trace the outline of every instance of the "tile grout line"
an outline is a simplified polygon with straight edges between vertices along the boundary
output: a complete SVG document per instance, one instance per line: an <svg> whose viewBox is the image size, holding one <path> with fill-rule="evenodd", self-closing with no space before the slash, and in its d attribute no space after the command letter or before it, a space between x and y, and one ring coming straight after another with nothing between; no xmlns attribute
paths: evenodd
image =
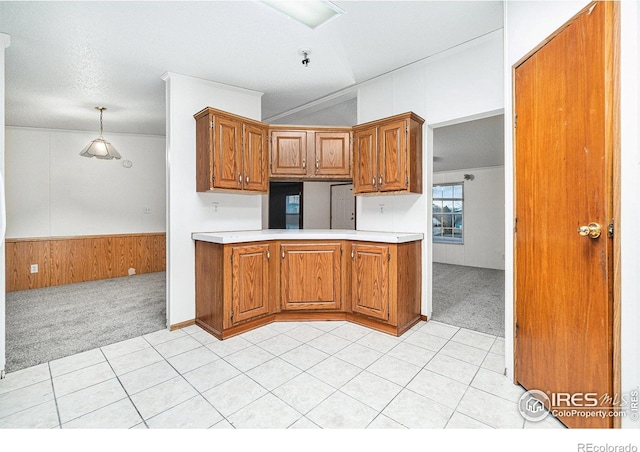
<svg viewBox="0 0 640 452"><path fill-rule="evenodd" d="M426 370L426 367L432 359L436 357L439 352L434 352L434 355L430 358L425 363L420 369L402 388L385 406L382 410L380 410L378 414L367 426L368 427L375 419L381 415L387 416L382 413L399 395L404 390L409 391L422 397L426 396L424 396L413 391L408 387L411 382L424 370ZM408 428L410 427L406 426L399 421L390 417L388 418L391 419L404 427ZM419 346L415 345L417 347L421 348L426 351L433 352L432 350L429 350ZM414 330L414 334L422 328L422 327L415 331ZM434 401L436 403L443 406L440 402ZM386 352L383 356L387 356ZM405 341L402 339L401 343ZM433 400L427 397L426 397L427 399ZM396 347L393 347L390 351ZM413 344L408 343L412 346ZM383 378L385 377L380 377Z"/></svg>
<svg viewBox="0 0 640 452"><path fill-rule="evenodd" d="M190 381L177 369L169 362L168 358L158 351L153 344L152 344L145 338L149 344L162 358L184 381L196 391L197 395L175 405L153 416L148 419L158 416L163 413L199 396L203 398L223 419L207 427L210 428L217 424L223 420L227 421L231 425L232 425L224 415L214 406L209 401ZM150 387L145 389L146 390L171 380L175 377L169 379ZM149 428L147 423L145 419L140 415L148 429ZM184 333L198 342L197 339L193 338L190 333ZM189 350L173 356L177 356L192 350ZM162 342L163 343L170 342L170 340ZM215 354L212 350L211 352ZM218 358L222 359L221 357ZM137 411L137 405L136 408Z"/></svg>
<svg viewBox="0 0 640 452"><path fill-rule="evenodd" d="M143 423L148 430L149 427L144 418L140 412L137 406L132 399L128 391L125 387L120 379L120 377L117 373L113 368L111 363L102 349L101 347L100 349L106 360L123 390L127 396L128 399L138 414ZM148 343L144 337L144 336L141 337ZM120 356L126 356L125 354Z"/></svg>
<svg viewBox="0 0 640 452"><path fill-rule="evenodd" d="M58 399L55 392L55 386L53 380L53 375L51 370L50 361L49 363L48 361L47 366L49 372L50 382L52 390L53 398L56 409L56 412L58 420L58 426L61 430L62 429L62 425L59 407L58 404Z"/></svg>

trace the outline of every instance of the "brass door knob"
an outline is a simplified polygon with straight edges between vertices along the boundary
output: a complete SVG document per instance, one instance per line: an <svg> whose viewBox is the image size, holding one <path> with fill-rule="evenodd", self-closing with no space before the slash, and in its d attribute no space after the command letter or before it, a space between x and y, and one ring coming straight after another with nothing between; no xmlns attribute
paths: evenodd
<svg viewBox="0 0 640 452"><path fill-rule="evenodd" d="M600 225L594 222L590 222L587 226L579 226L578 231L579 235L584 236L588 236L593 239L597 239L601 234L602 230Z"/></svg>

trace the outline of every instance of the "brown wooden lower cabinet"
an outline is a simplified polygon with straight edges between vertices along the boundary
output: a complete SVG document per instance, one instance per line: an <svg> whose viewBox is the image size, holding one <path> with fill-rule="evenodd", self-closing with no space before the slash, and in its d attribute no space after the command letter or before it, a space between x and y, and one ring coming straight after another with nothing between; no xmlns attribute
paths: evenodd
<svg viewBox="0 0 640 452"><path fill-rule="evenodd" d="M342 268L341 257L342 243L309 243L281 244L280 298L282 310L295 310L340 309L342 304Z"/></svg>
<svg viewBox="0 0 640 452"><path fill-rule="evenodd" d="M421 298L421 241L395 244L345 241L274 241L223 245L197 240L195 244L196 254L196 323L219 339L223 339L275 321L330 320L346 320L391 334L399 336L420 320Z"/></svg>
<svg viewBox="0 0 640 452"><path fill-rule="evenodd" d="M352 306L353 312L369 316L381 320L388 321L390 317L389 289L390 277L389 279L390 247L386 245L360 244L352 244Z"/></svg>

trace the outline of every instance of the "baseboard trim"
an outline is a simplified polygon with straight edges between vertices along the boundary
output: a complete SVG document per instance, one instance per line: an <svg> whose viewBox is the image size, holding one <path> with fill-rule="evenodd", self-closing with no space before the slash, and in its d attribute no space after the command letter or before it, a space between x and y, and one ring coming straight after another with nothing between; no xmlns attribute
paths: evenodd
<svg viewBox="0 0 640 452"><path fill-rule="evenodd" d="M169 330L172 331L190 326L196 324L196 320L192 319L187 321L181 322L171 325L170 324ZM199 326L203 326L201 325L199 324Z"/></svg>

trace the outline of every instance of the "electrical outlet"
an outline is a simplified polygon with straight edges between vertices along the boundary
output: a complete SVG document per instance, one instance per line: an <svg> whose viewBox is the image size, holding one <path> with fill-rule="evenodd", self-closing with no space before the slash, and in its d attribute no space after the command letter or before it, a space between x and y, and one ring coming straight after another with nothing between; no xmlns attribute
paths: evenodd
<svg viewBox="0 0 640 452"><path fill-rule="evenodd" d="M385 204L379 204L380 214L384 214L384 212Z"/></svg>
<svg viewBox="0 0 640 452"><path fill-rule="evenodd" d="M145 207L144 210L144 214L151 214L152 212L151 207Z"/></svg>
<svg viewBox="0 0 640 452"><path fill-rule="evenodd" d="M213 211L215 213L217 213L219 208L219 202L214 201L213 203L212 201Z"/></svg>
<svg viewBox="0 0 640 452"><path fill-rule="evenodd" d="M30 273L35 274L33 273L38 273L38 264L31 264L30 267Z"/></svg>

